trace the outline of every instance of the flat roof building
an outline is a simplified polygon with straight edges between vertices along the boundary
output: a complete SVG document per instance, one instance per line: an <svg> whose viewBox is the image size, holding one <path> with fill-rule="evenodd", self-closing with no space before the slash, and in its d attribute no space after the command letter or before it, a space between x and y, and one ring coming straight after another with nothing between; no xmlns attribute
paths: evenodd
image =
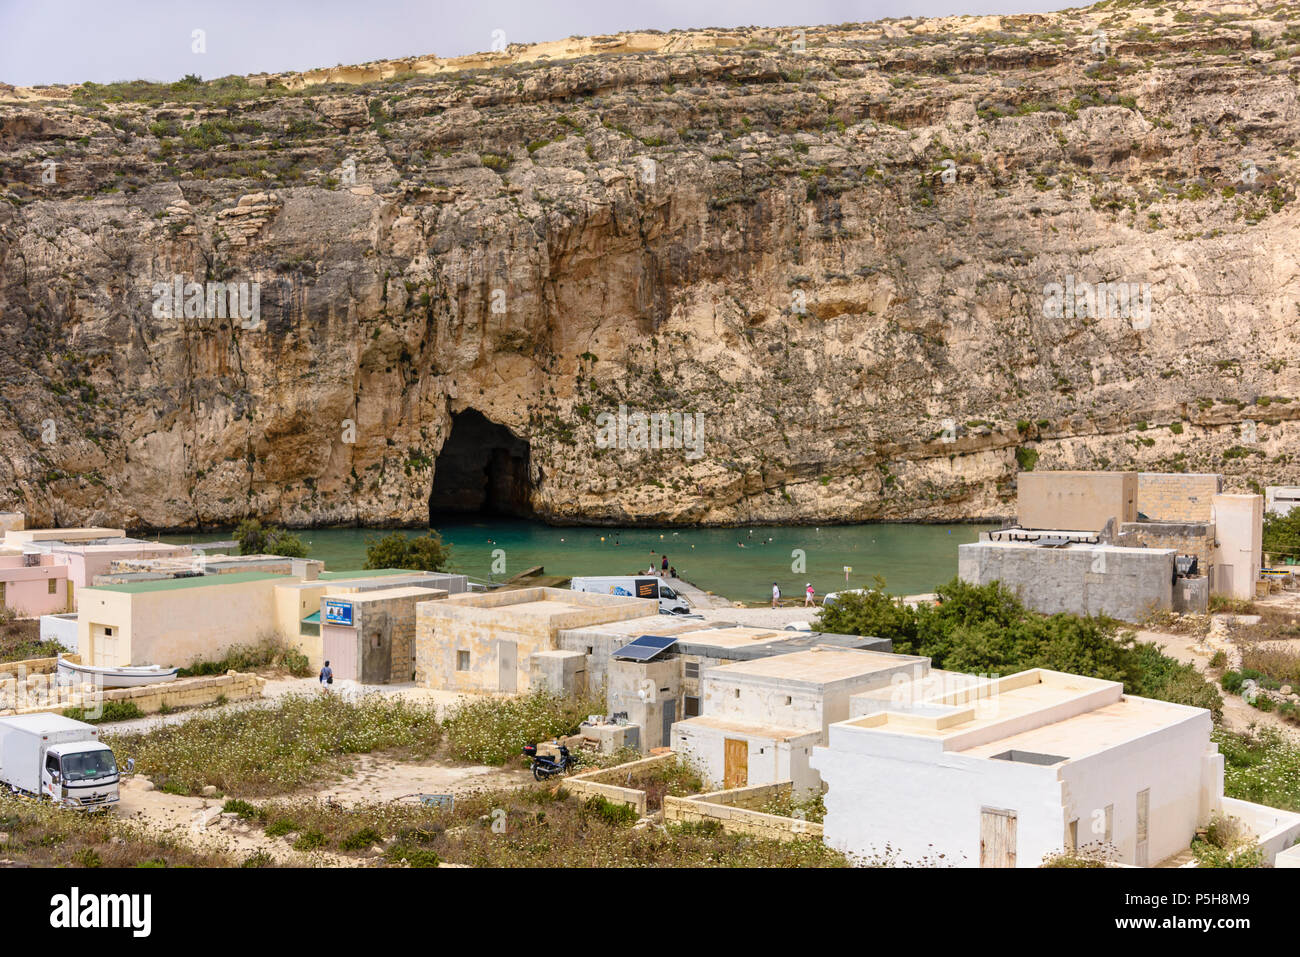
<svg viewBox="0 0 1300 957"><path fill-rule="evenodd" d="M811 649L710 668L702 674L702 715L674 723L671 729L672 748L686 755L708 784L729 788L792 781L795 792L806 793L820 789L820 777L808 762L814 746L824 742L828 726L850 716L851 700L858 693L925 676L929 671L929 658L819 645Z"/></svg>
<svg viewBox="0 0 1300 957"><path fill-rule="evenodd" d="M416 681L423 686L451 690L515 693L530 690L532 678L531 657L534 653L556 650L559 630L643 617L657 610L657 601L544 587L456 595L442 601L421 603L417 608L416 657Z"/></svg>
<svg viewBox="0 0 1300 957"><path fill-rule="evenodd" d="M901 856L900 865L939 858L954 866L1035 867L1048 855L1099 844L1116 862L1146 867L1185 850L1196 830L1224 805L1222 757L1210 740L1211 716L1207 710L1126 695L1120 683L1036 669L1004 677L981 680L953 689L913 695L830 726L827 743L814 749L811 763L826 784L825 842L862 861L884 858L887 848ZM1277 843L1300 832L1300 815L1266 810ZM1257 806L1232 801L1233 813L1246 812Z"/></svg>

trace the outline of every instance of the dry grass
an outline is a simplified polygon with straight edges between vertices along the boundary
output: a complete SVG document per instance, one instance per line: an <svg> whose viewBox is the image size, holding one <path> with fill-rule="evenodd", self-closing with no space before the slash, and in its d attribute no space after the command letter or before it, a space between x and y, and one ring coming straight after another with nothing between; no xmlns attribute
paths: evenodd
<svg viewBox="0 0 1300 957"><path fill-rule="evenodd" d="M9 836L0 846L0 857L33 866L58 867L225 867L236 865L237 861L223 853L197 850L177 841L149 832L130 822L117 818L112 811L91 813L63 809L6 794L0 796L0 831Z"/></svg>
<svg viewBox="0 0 1300 957"><path fill-rule="evenodd" d="M55 641L41 641L39 635L39 619L17 619L7 617L0 617L0 662L10 662L38 658L54 657L64 649Z"/></svg>
<svg viewBox="0 0 1300 957"><path fill-rule="evenodd" d="M569 796L562 785L534 785L523 788L482 792L457 798L453 811L383 803L345 807L320 803L269 802L247 815L280 833L319 834L322 846L342 854L369 858L371 847L382 844L386 863L420 866L441 861L483 867L846 867L846 858L815 840L783 842L720 832L714 828L667 826L636 828L623 816L604 814L598 805Z"/></svg>
<svg viewBox="0 0 1300 957"><path fill-rule="evenodd" d="M376 694L349 701L335 695L308 694L284 696L272 705L194 717L182 723L157 727L147 732L105 736L104 740L113 747L120 763L134 756L137 768L163 790L179 794L196 794L206 785L214 785L222 793L259 797L286 793L350 771L349 755L398 749L412 757L425 757L436 749L440 732L434 708Z"/></svg>

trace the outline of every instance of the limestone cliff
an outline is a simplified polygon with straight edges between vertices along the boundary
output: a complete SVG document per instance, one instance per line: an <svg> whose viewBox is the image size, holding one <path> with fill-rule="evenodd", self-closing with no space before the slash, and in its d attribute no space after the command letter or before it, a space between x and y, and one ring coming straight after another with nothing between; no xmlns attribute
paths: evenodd
<svg viewBox="0 0 1300 957"><path fill-rule="evenodd" d="M164 527L233 522L249 514L289 524L421 524L435 505L530 511L552 521L664 523L976 518L1009 513L1017 466L1226 471L1231 487L1289 480L1300 414L1300 226L1295 201L1300 36L1294 3L1107 3L1058 14L881 22L777 31L699 31L578 39L452 61L422 59L213 82L0 90L0 508L24 509L35 521ZM598 447L598 415L627 411L700 413L703 451ZM1044 308L1052 287L1116 282L1150 299L1145 314ZM165 308L180 283L228 283L255 293L255 319Z"/></svg>

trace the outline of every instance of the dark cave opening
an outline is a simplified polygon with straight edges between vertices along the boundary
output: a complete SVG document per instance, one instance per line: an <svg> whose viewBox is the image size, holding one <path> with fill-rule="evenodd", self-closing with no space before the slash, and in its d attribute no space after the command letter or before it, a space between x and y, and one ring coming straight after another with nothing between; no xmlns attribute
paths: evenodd
<svg viewBox="0 0 1300 957"><path fill-rule="evenodd" d="M451 432L437 458L429 504L430 525L441 515L463 515L467 513L528 517L533 515L530 499L529 443L517 437L506 427L490 420L473 408L453 415Z"/></svg>

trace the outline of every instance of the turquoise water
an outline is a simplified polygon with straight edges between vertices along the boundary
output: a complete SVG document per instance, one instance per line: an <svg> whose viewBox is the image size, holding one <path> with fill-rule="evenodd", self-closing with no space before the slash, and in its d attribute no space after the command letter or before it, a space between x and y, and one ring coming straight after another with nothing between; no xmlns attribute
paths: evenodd
<svg viewBox="0 0 1300 957"><path fill-rule="evenodd" d="M889 591L898 594L926 593L957 574L957 544L976 541L979 532L995 526L887 524L815 527L756 526L752 528L661 529L563 528L516 520L440 524L438 531L452 547L452 570L477 578L500 580L541 564L547 573L566 576L632 574L649 568L652 550L656 569L664 553L680 577L716 594L742 601L765 601L775 580L785 597L802 597L805 582L811 582L819 595L838 588L870 586L874 574L884 577ZM324 561L329 570L355 569L364 566L366 540L386 533L375 529L320 529L297 532L309 546L309 556ZM185 543L230 539L230 530L162 536L163 541ZM492 575L495 549L504 551L505 572ZM794 569L796 548L803 551L803 571ZM844 566L852 567L846 586Z"/></svg>

